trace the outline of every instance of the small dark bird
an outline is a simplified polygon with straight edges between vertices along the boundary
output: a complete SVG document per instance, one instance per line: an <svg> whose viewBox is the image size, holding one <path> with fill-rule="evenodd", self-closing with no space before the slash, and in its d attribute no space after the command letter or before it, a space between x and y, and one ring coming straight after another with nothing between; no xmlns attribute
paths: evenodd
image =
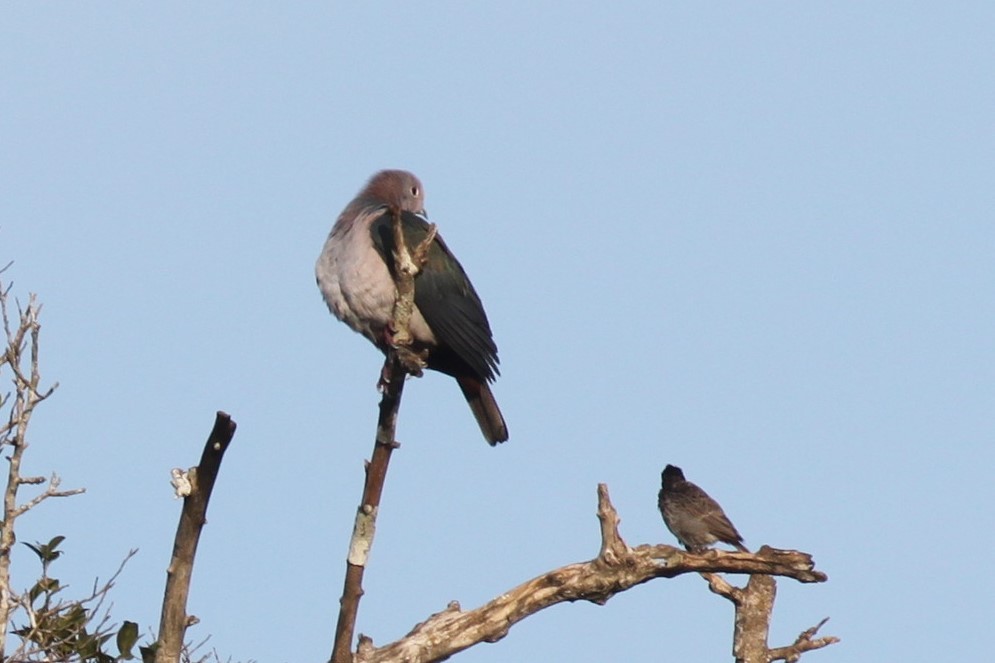
<svg viewBox="0 0 995 663"><path fill-rule="evenodd" d="M392 253L394 245L391 221L394 210L398 210L406 242L412 251L427 235L429 227L424 210L424 192L421 182L411 173L399 170L385 170L374 175L360 193L348 204L335 223L316 264L316 277L319 288L331 312L355 331L365 336L385 353L390 349L394 330L389 328L397 294L392 275L395 268ZM494 445L508 439L507 426L488 384L499 374L497 350L482 303L468 277L441 237L437 235L427 253L427 260L415 281L414 310L410 323L414 352L427 351L427 367L456 378L488 444Z"/></svg>
<svg viewBox="0 0 995 663"><path fill-rule="evenodd" d="M692 552L703 552L708 546L717 542L722 542L733 546L743 552L750 552L743 544L743 539L717 502L695 484L686 480L681 469L668 463L662 473L662 486L658 496L658 505L666 525L686 549Z"/></svg>

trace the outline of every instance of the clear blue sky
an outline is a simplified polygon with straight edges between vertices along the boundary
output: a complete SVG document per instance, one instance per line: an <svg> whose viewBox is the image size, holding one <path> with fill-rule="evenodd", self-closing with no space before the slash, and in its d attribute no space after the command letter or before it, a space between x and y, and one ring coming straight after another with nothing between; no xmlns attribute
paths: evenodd
<svg viewBox="0 0 995 663"><path fill-rule="evenodd" d="M23 522L21 541L68 535L56 572L80 592L138 547L114 594L114 616L154 627L180 504L170 497L169 469L195 463L217 408L230 412L240 425L218 481L195 570L190 610L202 620L190 636L207 636L224 657L270 663L325 660L330 646L349 533L373 436L380 355L330 316L313 282L313 263L336 215L375 170L409 168L425 182L429 213L474 280L490 315L503 364L495 392L509 422L511 441L495 450L486 446L453 381L435 374L409 384L358 627L384 644L453 599L471 608L540 572L597 554L596 483L608 482L628 543L673 542L655 507L659 471L674 462L722 503L752 548L764 544L810 551L831 582L817 587L781 581L772 642L783 645L824 616L843 643L806 661L982 660L990 655L992 575L978 560L995 546L995 449L995 4L980 1L948 4L899 2L631 3L3 3L0 21L0 264L12 259L16 293L36 291L44 303L44 373L62 388L37 414L26 469L89 489L85 496L46 505ZM641 586L604 606L560 605L514 628L504 641L462 654L462 661L729 660L732 609L695 576ZM24 587L36 576L25 549L15 579Z"/></svg>

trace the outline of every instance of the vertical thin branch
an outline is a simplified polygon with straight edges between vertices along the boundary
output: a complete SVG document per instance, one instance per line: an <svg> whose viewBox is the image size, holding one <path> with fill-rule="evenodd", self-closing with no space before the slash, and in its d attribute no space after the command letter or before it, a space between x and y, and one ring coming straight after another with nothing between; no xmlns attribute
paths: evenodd
<svg viewBox="0 0 995 663"><path fill-rule="evenodd" d="M374 449L371 459L366 465L366 477L361 505L358 509L348 554L344 584L331 659L332 663L350 663L352 659L351 647L354 636L359 603L363 592L362 583L369 552L372 547L375 531L375 525L391 453L398 446L395 440L396 423L405 379L405 371L392 352L385 364L386 385L381 401Z"/></svg>
<svg viewBox="0 0 995 663"><path fill-rule="evenodd" d="M235 433L236 424L227 413L219 411L216 415L216 421L203 450L199 465L190 469L187 475L190 491L185 497L174 543L172 557L168 570L155 657L156 663L177 663L180 659L186 628L197 619L187 615L186 609L195 555L201 532L205 523L208 504L223 457Z"/></svg>
<svg viewBox="0 0 995 663"><path fill-rule="evenodd" d="M397 418L405 379L408 372L419 374L423 363L420 357L411 351L410 319L414 310L414 281L426 258L428 249L435 238L435 225L430 225L428 234L411 253L402 231L401 210L394 208L392 212L392 232L394 240L395 287L397 292L393 309L391 324L394 346L388 353L381 373L383 388L373 453L367 465L362 500L358 508L348 554L343 588L330 663L351 663L353 656L351 651L360 600L363 594L362 581L375 533L375 525L390 458L392 451L399 446L395 439Z"/></svg>
<svg viewBox="0 0 995 663"><path fill-rule="evenodd" d="M3 519L0 523L0 659L5 658L7 634L12 611L16 608L16 597L11 593L10 576L10 555L16 541L15 520L48 497L78 494L83 490L58 491L58 481L54 476L46 491L25 505L17 506L19 486L30 483L42 483L45 479L21 477L21 466L23 454L27 447L27 430L35 407L51 395L58 385L54 385L43 393L38 390L41 379L39 367L40 308L34 294L30 295L27 309L18 309L17 327L12 327L7 302L9 290L0 283L0 309L6 341L6 345L0 358L0 368L7 366L13 375L14 392L12 405L10 394L6 398L0 397L0 406L11 406L7 422L0 426L0 447L9 446L7 482L3 494ZM24 368L26 346L30 348L27 373Z"/></svg>

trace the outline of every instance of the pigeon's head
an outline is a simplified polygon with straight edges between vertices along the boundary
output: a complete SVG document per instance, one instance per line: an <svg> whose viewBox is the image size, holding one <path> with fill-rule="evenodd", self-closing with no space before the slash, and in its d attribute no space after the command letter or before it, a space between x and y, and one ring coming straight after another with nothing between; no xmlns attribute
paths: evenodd
<svg viewBox="0 0 995 663"><path fill-rule="evenodd" d="M682 470L678 467L668 464L662 472L662 488L667 489L679 482L685 480Z"/></svg>
<svg viewBox="0 0 995 663"><path fill-rule="evenodd" d="M387 205L394 209L424 215L424 191L420 180L413 174L407 171L399 170L385 170L377 173L371 178L363 192L362 197Z"/></svg>

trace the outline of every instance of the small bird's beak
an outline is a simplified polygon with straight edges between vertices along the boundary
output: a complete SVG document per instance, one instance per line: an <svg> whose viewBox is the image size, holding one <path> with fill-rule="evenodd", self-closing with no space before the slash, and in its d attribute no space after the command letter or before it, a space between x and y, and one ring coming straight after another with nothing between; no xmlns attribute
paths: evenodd
<svg viewBox="0 0 995 663"><path fill-rule="evenodd" d="M422 217L427 220L428 220L428 215L426 210L424 209L423 209L416 212L417 215Z"/></svg>

